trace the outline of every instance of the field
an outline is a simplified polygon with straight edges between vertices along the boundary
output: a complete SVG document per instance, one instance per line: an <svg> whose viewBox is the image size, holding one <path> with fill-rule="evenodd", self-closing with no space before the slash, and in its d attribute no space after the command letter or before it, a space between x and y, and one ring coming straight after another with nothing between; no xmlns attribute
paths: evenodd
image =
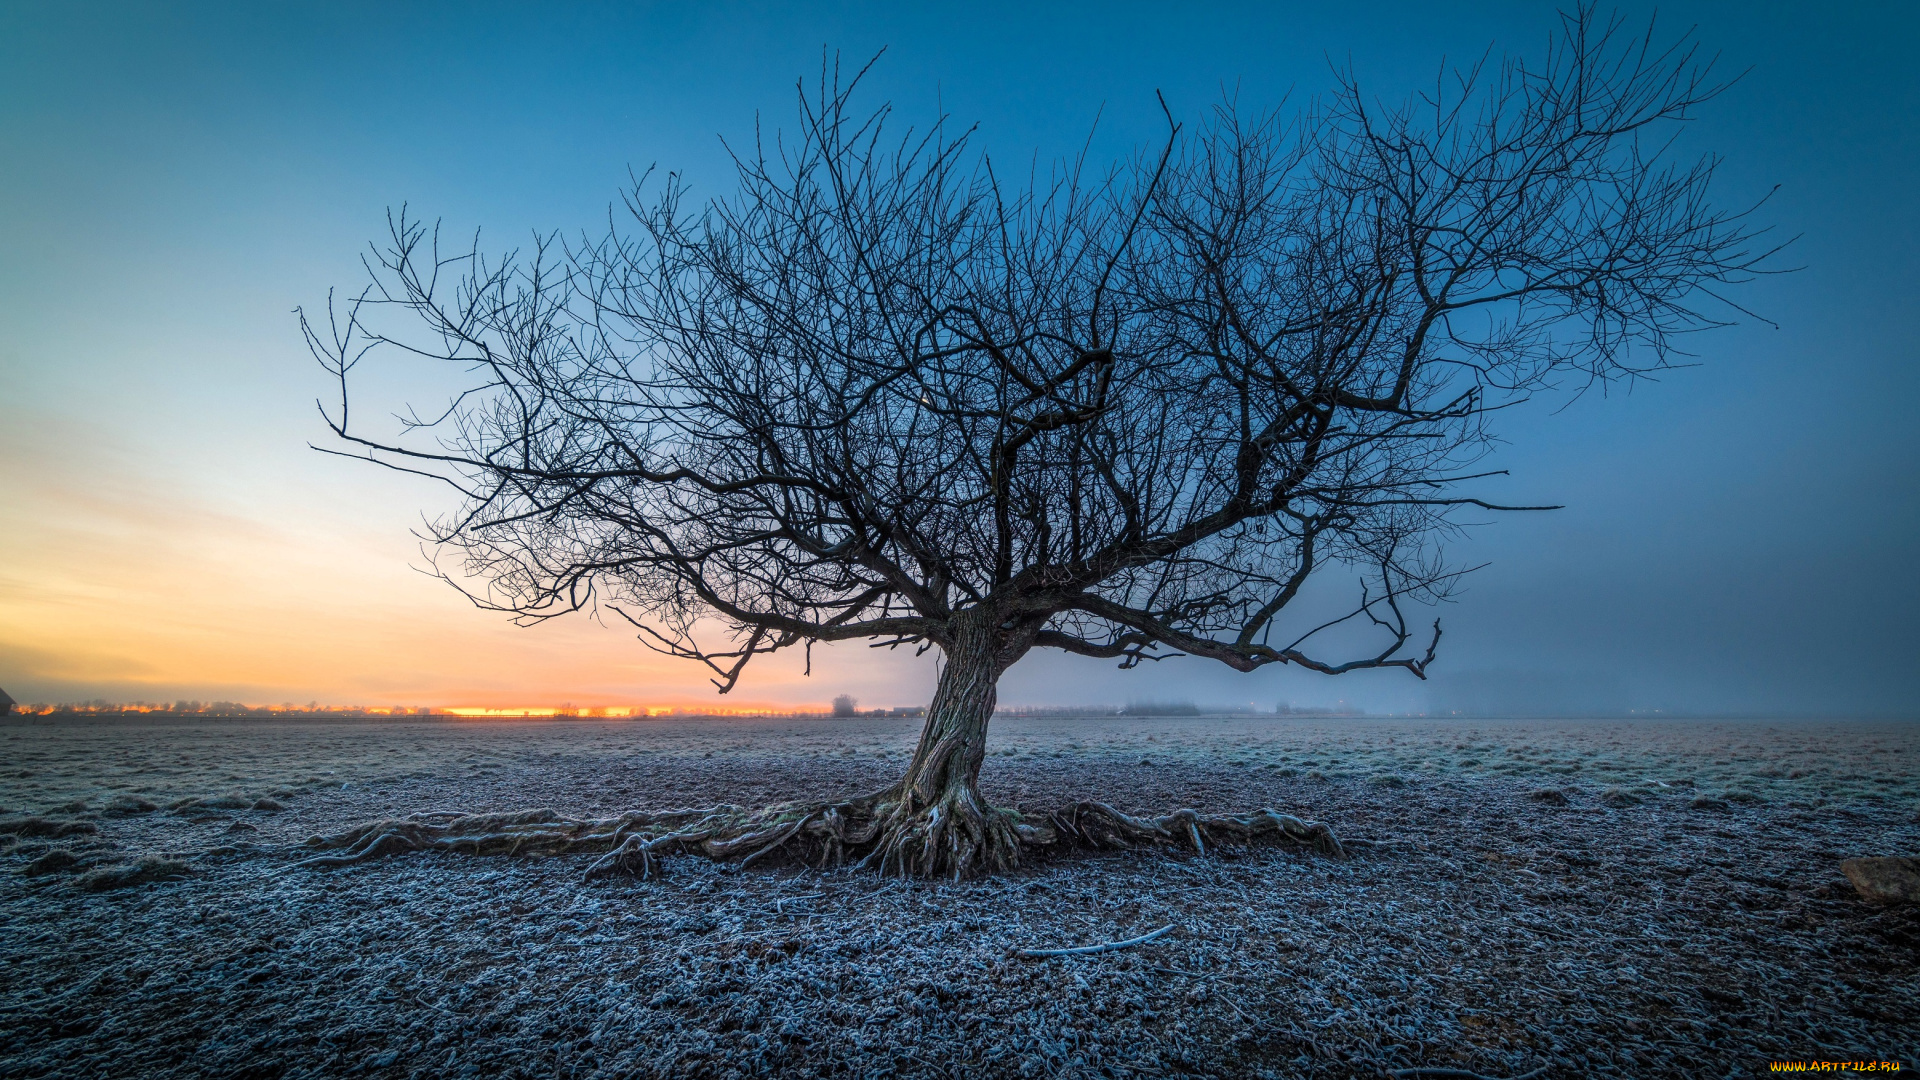
<svg viewBox="0 0 1920 1080"><path fill-rule="evenodd" d="M662 881L581 880L585 859L407 855L338 870L292 869L306 837L384 815L551 807L571 814L805 798L877 788L903 768L917 720L276 721L27 718L0 721L0 1077L825 1076L1378 1076L1423 1067L1505 1076L1757 1076L1770 1061L1895 1060L1920 1068L1920 913L1862 903L1837 869L1842 857L1920 852L1920 724L1860 722L1001 717L982 783L995 801L1039 812L1084 797L1132 811L1277 809L1327 823L1355 848L1345 860L1274 849L1062 855L998 880L927 884L771 865L742 872L677 858ZM1028 960L1014 950L1110 942L1172 925L1153 943L1092 956Z"/></svg>

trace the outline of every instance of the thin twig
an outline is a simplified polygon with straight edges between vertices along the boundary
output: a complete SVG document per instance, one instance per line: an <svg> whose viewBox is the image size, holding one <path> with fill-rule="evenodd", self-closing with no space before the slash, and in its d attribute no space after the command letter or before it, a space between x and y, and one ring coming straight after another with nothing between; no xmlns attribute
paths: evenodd
<svg viewBox="0 0 1920 1080"><path fill-rule="evenodd" d="M1466 1068L1388 1068L1385 1073L1399 1080L1408 1076L1437 1076L1443 1080L1501 1080L1500 1076L1487 1076ZM1529 1072L1522 1072L1517 1076L1510 1076L1504 1080L1532 1080L1547 1070L1546 1064Z"/></svg>
<svg viewBox="0 0 1920 1080"><path fill-rule="evenodd" d="M1215 990L1215 995L1237 1015L1243 1020L1257 1029L1266 1030L1274 1030L1268 1025L1261 1021L1254 1018L1242 1009L1231 996Z"/></svg>
<svg viewBox="0 0 1920 1080"><path fill-rule="evenodd" d="M1135 938L1095 945L1070 948L1034 950L1024 949L1014 950L1018 955L1036 958L1064 956L1089 955L1118 950L1150 942L1168 933L1174 928L1174 924L1170 924Z"/></svg>

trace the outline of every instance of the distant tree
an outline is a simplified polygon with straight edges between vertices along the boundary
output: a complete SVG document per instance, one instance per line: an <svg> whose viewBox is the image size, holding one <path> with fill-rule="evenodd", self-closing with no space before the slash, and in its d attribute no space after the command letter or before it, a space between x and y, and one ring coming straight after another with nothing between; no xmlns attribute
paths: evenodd
<svg viewBox="0 0 1920 1080"><path fill-rule="evenodd" d="M738 193L698 204L677 176L637 182L609 232L572 241L540 236L525 254L442 249L439 234L401 211L370 261L371 286L303 331L341 389L325 420L351 454L446 481L466 499L429 537L457 560L445 575L480 605L530 622L591 608L628 620L651 647L708 665L724 694L754 657L811 642L860 640L938 650L944 658L918 746L899 784L857 799L700 826L669 822L620 841L647 868L658 842L732 855L753 839L908 873L961 875L1014 865L1023 844L1165 835L1168 827L1086 807L1039 822L989 807L976 788L1000 675L1035 647L1118 661L1122 668L1181 653L1246 671L1285 663L1328 674L1395 667L1424 678L1440 636L1413 623L1408 605L1444 598L1457 575L1436 547L1460 507L1506 510L1458 488L1476 477L1494 412L1540 391L1623 380L1669 364L1683 335L1735 317L1721 290L1761 268L1756 231L1708 197L1715 160L1670 161L1671 132L1721 89L1689 40L1665 47L1582 12L1566 16L1543 61L1476 64L1397 108L1380 108L1350 79L1298 117L1245 113L1231 100L1132 161L1095 177L1077 161L1031 187L1009 187L953 126L892 133L888 108L858 114L837 68L800 96L797 132L737 155ZM448 404L383 437L365 431L351 376L378 357L442 360L473 380ZM1344 658L1315 651L1330 623L1291 625L1303 585L1327 570L1361 576L1348 623L1377 631L1380 641Z"/></svg>
<svg viewBox="0 0 1920 1080"><path fill-rule="evenodd" d="M857 715L857 700L849 695L842 694L833 698L831 715L837 718L853 717Z"/></svg>

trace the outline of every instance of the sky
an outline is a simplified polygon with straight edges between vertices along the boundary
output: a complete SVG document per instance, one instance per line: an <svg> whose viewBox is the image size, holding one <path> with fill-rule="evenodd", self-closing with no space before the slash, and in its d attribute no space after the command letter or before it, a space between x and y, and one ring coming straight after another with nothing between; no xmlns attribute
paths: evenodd
<svg viewBox="0 0 1920 1080"><path fill-rule="evenodd" d="M304 351L292 312L362 281L357 258L398 205L505 248L539 231L593 228L632 171L658 163L717 196L731 187L722 143L789 122L797 78L819 74L824 50L862 61L884 49L868 90L921 122L942 111L971 124L995 160L1050 161L1080 149L1119 158L1160 130L1158 91L1187 118L1233 91L1246 103L1305 102L1348 62L1371 92L1391 101L1491 48L1538 55L1555 22L1551 6L1525 3L984 4L113 5L0 1L0 686L21 701L217 699L292 704L814 706L847 692L869 707L924 703L935 675L931 660L844 644L755 663L731 697L718 699L698 668L645 651L628 633L581 618L516 629L427 576L412 529L450 504L427 484L314 452L326 379ZM1429 683L1395 670L1329 677L1283 668L1243 674L1190 657L1120 674L1108 663L1035 651L1003 677L1003 704L1116 704L1141 698L1271 708L1279 702L1405 711L1913 716L1920 711L1920 434L1912 418L1920 382L1920 124L1920 18L1910 4L1662 4L1656 33L1694 32L1740 81L1688 128L1683 147L1723 155L1720 193L1729 206L1762 198L1796 271L1757 281L1738 298L1766 318L1697 340L1696 365L1622 392L1538 403L1504 418L1492 498L1567 508L1492 520L1452 546L1457 561L1485 565L1440 613L1447 632ZM1655 9L1629 3L1620 14L1642 25Z"/></svg>

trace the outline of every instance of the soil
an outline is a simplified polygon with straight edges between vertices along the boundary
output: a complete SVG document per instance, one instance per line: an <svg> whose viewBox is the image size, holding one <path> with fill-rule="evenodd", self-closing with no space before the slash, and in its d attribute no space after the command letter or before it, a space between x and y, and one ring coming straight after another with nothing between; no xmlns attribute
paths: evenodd
<svg viewBox="0 0 1920 1080"><path fill-rule="evenodd" d="M1755 1076L1773 1061L1920 1061L1920 912L1862 902L1838 869L1843 857L1920 853L1920 725L1905 723L997 718L983 785L992 801L1038 812L1089 797L1130 812L1279 810L1330 824L1354 851L1340 860L1269 847L1058 856L996 878L957 883L892 880L770 864L739 872L693 857L670 859L662 880L582 879L590 859L405 855L337 870L291 869L309 835L408 812L550 808L577 816L730 802L750 805L870 790L896 778L915 738L914 720L419 723L35 718L0 722L0 1077L1367 1076L1425 1067L1503 1076ZM1131 939L1169 924L1174 929L1144 945L1092 955L1033 960L1017 952Z"/></svg>

